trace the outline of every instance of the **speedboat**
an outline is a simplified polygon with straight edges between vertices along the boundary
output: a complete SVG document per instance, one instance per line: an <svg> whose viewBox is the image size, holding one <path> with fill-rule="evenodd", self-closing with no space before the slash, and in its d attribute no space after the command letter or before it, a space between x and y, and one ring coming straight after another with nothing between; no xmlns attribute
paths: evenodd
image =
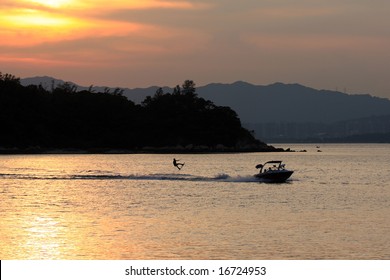
<svg viewBox="0 0 390 280"><path fill-rule="evenodd" d="M292 175L294 171L288 170L285 168L285 164L281 163L283 162L278 160L272 160L274 161L270 161L263 163L265 164L260 164L256 165L256 168L259 169L259 173L254 175L257 178L262 180L260 181L269 182L275 182L277 183L284 182Z"/></svg>

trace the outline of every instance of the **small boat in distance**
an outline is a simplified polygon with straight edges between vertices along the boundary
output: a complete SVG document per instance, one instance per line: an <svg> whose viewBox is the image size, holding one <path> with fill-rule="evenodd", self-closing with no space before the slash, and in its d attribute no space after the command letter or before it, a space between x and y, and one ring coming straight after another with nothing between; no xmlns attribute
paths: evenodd
<svg viewBox="0 0 390 280"><path fill-rule="evenodd" d="M285 169L285 164L282 164L282 161L276 160L272 160L274 161L270 161L263 163L265 164L260 164L256 165L256 168L259 169L259 173L254 175L256 178L260 179L265 182L270 182L277 183L284 182L292 175L294 171L289 170Z"/></svg>

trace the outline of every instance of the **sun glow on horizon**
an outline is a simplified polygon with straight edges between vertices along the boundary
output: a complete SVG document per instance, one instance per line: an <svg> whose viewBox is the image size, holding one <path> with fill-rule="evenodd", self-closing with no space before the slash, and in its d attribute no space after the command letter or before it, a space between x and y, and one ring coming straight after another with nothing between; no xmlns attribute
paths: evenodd
<svg viewBox="0 0 390 280"><path fill-rule="evenodd" d="M74 1L72 0L30 0L30 2L31 2L45 6L56 8L58 8L66 4L69 4Z"/></svg>
<svg viewBox="0 0 390 280"><path fill-rule="evenodd" d="M15 12L10 15L3 16L3 20L10 26L27 27L31 28L35 26L60 26L69 25L71 21L64 17L57 16L53 16L52 14L34 10L28 9L24 9Z"/></svg>
<svg viewBox="0 0 390 280"><path fill-rule="evenodd" d="M0 16L0 24L7 27L5 31L0 31L0 34L4 40L1 45L6 46L11 46L24 47L41 44L45 42L65 40L71 36L75 35L71 33L79 26L83 26L75 18L64 16L66 15L57 14L46 11L42 11L33 9L12 9L7 13Z"/></svg>
<svg viewBox="0 0 390 280"><path fill-rule="evenodd" d="M0 46L11 46L26 47L40 44L48 42L54 42L74 40L85 38L97 38L113 36L127 36L137 34L144 34L147 30L150 31L150 27L144 24L133 22L129 20L118 20L113 17L111 18L102 16L103 13L108 13L116 11L120 8L139 8L140 5L145 7L154 3L165 4L169 2L164 1L160 3L153 0L148 0L144 2L134 1L123 3L123 1L113 0L110 6L104 9L98 8L102 4L102 0L91 1L79 0L17 0L15 4L6 4L12 2L5 2L4 7L4 13L0 14L0 23L4 28L0 31L0 35L3 39Z"/></svg>
<svg viewBox="0 0 390 280"><path fill-rule="evenodd" d="M26 34L37 33L44 27L48 33L54 33L48 30L51 29L65 29L73 25L74 18L67 12L67 8L69 8L70 4L76 4L75 0L21 0L12 5L7 5L7 1L5 4L4 11L0 16L0 24L7 29L7 34ZM19 46L18 42L13 42ZM23 42L23 37L21 38Z"/></svg>
<svg viewBox="0 0 390 280"><path fill-rule="evenodd" d="M133 0L126 1L120 0L112 0L107 7L106 1L100 0L18 0L12 1L7 0L0 4L3 12L0 15L0 24L4 27L0 31L0 35L3 39L0 46L10 46L27 47L42 44L48 42L56 42L92 38L137 36L137 38L151 38L160 34L160 32L155 32L158 26L142 22L132 21L131 18L117 18L115 14L124 11L143 9L192 9L199 8L199 4L194 4L190 1L154 0L147 0L143 1Z"/></svg>

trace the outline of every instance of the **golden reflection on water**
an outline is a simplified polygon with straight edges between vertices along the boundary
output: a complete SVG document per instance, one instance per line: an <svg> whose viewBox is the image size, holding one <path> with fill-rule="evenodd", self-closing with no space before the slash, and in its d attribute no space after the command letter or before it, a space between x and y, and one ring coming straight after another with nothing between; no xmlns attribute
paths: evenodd
<svg viewBox="0 0 390 280"><path fill-rule="evenodd" d="M7 219L5 224L0 231L2 237L8 239L10 242L1 245L4 259L60 259L67 255L78 251L77 240L82 236L82 232L78 231L71 231L63 217L49 217L50 213L24 213L16 217Z"/></svg>
<svg viewBox="0 0 390 280"><path fill-rule="evenodd" d="M57 221L50 217L36 217L32 219L25 219L25 226L23 227L25 232L25 239L21 243L21 247L29 253L31 259L38 259L42 258L51 259L55 259L61 256L61 246L59 237L64 235L64 229L59 225L59 221Z"/></svg>
<svg viewBox="0 0 390 280"><path fill-rule="evenodd" d="M9 218L2 222L2 227L0 228L1 244L0 246L2 259L28 259L32 260L45 259L89 259L94 258L115 259L119 258L118 251L115 250L115 242L122 249L127 247L126 251L135 253L139 255L138 249L130 242L123 244L121 240L114 240L118 237L118 233L113 233L113 229L123 226L118 224L107 217L103 217L97 221L92 217L70 214L54 217L49 217L50 213L46 214L39 214L23 215L16 218Z"/></svg>

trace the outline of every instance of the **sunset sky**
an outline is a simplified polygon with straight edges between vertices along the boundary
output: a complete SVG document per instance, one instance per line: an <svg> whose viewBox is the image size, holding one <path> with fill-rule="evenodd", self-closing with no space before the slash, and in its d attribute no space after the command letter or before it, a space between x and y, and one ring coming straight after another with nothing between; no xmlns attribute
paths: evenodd
<svg viewBox="0 0 390 280"><path fill-rule="evenodd" d="M21 78L46 75L87 86L92 85L119 87L175 86L187 79L193 80L199 86L214 82L230 83L241 80L256 84L268 84L276 82L297 83L316 88L345 91L349 93L365 93L390 98L390 1L382 0L182 0L0 0L0 72L13 74Z"/></svg>

